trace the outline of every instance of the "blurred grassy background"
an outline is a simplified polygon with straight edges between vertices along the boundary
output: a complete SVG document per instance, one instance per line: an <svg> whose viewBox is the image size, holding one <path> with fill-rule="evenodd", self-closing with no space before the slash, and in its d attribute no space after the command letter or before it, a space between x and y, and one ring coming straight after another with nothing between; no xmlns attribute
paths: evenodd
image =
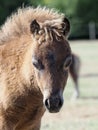
<svg viewBox="0 0 98 130"><path fill-rule="evenodd" d="M70 44L72 48L73 52L74 52L80 56L81 60L81 68L79 81L80 93L80 97L78 100L74 101L71 100L71 97L73 93L74 89L74 85L70 75L68 81L66 88L64 92L64 96L65 100L64 105L60 112L57 114L51 114L47 112L45 114L43 118L41 130L98 130L98 45L98 41L71 41Z"/></svg>

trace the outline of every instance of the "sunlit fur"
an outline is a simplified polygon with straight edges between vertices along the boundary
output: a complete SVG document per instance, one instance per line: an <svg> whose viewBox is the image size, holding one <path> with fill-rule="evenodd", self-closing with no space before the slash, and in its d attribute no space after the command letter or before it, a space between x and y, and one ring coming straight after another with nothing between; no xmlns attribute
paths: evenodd
<svg viewBox="0 0 98 130"><path fill-rule="evenodd" d="M4 42L7 42L12 39L18 37L22 35L29 34L29 26L33 19L37 19L40 22L46 24L54 25L55 24L56 26L60 26L60 22L61 24L63 17L64 19L64 14L60 14L56 11L53 9L47 9L45 6L44 8L38 7L34 9L31 7L26 7L28 8L18 9L18 11L9 18L7 18L7 20L3 26L1 27L0 36L0 44Z"/></svg>
<svg viewBox="0 0 98 130"><path fill-rule="evenodd" d="M66 58L71 55L71 50L69 45L67 39L66 40L67 35L63 36L62 26L64 15L57 12L52 9L43 8L39 7L35 9L30 7L26 8L20 9L7 20L4 25L2 25L0 32L0 130L39 130L40 128L41 117L45 111L45 107L43 101L47 98L53 96L54 99L56 96L62 98L64 88L66 84L68 75L68 69L64 73L63 67L63 63ZM32 62L32 57L38 57L44 65L45 69L40 71L35 68ZM31 23L35 18L42 29L37 33L31 33L30 28ZM48 58L46 58L47 54L52 52L55 56L55 67L50 67Z"/></svg>

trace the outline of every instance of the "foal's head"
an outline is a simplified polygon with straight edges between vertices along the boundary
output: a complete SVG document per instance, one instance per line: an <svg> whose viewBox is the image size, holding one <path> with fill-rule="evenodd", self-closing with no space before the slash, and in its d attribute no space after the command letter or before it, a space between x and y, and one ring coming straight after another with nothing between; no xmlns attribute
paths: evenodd
<svg viewBox="0 0 98 130"><path fill-rule="evenodd" d="M38 21L34 20L32 22L30 26L30 28L33 38L34 49L32 53L32 63L34 68L34 72L36 77L37 83L43 95L43 102L47 110L49 110L49 112L58 112L63 104L63 92L68 76L68 68L71 62L71 50L67 40L66 41L67 32L68 34L70 27L69 22L66 18L60 23L56 23L56 20L44 23L39 23Z"/></svg>

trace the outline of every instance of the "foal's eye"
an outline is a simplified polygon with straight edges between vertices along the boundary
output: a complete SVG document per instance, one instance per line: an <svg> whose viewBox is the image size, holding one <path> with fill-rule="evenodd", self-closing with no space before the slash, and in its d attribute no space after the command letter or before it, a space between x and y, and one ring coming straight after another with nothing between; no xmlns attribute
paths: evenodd
<svg viewBox="0 0 98 130"><path fill-rule="evenodd" d="M45 69L44 68L44 66L40 60L32 59L32 62L35 68L39 70Z"/></svg>
<svg viewBox="0 0 98 130"><path fill-rule="evenodd" d="M67 70L70 65L72 61L72 57L70 56L68 56L65 60L65 61L63 65L63 69L66 70Z"/></svg>

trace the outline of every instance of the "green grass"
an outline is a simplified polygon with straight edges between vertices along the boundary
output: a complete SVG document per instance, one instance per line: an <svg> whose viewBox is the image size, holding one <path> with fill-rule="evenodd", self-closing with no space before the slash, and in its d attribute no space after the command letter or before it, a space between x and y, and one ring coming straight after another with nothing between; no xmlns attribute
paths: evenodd
<svg viewBox="0 0 98 130"><path fill-rule="evenodd" d="M64 97L65 101L63 106L60 112L56 114L51 114L47 112L45 114L42 121L42 125L41 130L98 130L98 41L71 41L70 44L73 52L74 52L80 56L82 65L81 66L80 76L79 80L80 92L80 97L78 100L74 101L70 100L74 90L74 85L71 78L69 77L66 88L64 92Z"/></svg>

